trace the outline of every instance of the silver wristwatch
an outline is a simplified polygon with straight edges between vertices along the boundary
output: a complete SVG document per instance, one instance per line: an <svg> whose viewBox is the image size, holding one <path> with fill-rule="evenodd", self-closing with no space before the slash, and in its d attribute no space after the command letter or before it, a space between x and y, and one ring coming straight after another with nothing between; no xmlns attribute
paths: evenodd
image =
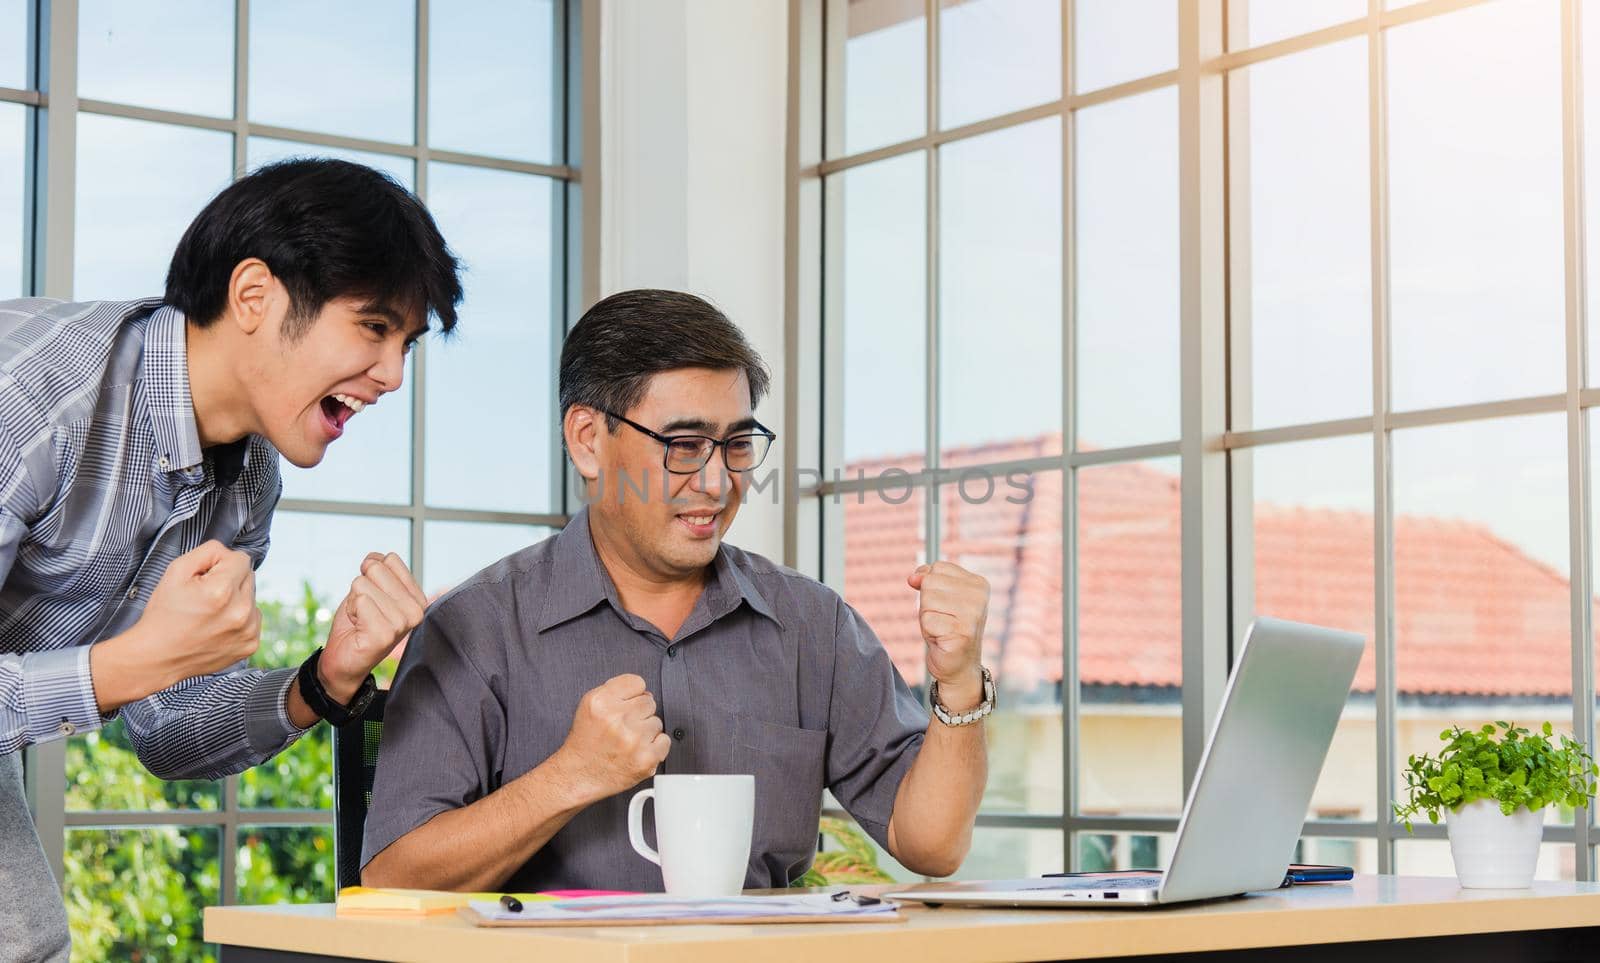
<svg viewBox="0 0 1600 963"><path fill-rule="evenodd" d="M929 697L932 712L937 719L946 726L957 727L970 725L978 722L994 710L996 703L996 690L991 673L986 667L980 666L983 686L983 701L973 709L960 713L953 713L940 703L937 679L930 682Z"/></svg>

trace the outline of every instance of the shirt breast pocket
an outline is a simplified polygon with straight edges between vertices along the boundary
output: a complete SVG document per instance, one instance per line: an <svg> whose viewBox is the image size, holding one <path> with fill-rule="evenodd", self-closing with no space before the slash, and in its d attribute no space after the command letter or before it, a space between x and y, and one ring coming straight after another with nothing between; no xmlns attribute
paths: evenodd
<svg viewBox="0 0 1600 963"><path fill-rule="evenodd" d="M785 726L740 715L736 718L731 771L755 776L755 812L751 859L754 885L782 887L805 872L816 852L828 732Z"/></svg>

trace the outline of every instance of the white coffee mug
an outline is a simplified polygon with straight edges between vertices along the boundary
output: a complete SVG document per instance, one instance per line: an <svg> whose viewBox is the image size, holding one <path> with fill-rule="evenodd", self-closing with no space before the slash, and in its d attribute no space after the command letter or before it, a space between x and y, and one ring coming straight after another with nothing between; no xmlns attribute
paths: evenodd
<svg viewBox="0 0 1600 963"><path fill-rule="evenodd" d="M639 854L660 866L667 894L686 898L734 896L742 892L752 841L754 785L753 775L657 774L652 788L640 791L631 798L628 814L628 828L631 844ZM659 851L650 848L643 837L643 811L646 800L655 799L655 826Z"/></svg>

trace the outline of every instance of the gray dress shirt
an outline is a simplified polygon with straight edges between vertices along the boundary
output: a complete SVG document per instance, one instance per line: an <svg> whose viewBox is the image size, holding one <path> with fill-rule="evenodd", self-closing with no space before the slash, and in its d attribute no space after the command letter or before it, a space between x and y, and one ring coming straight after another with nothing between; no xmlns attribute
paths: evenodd
<svg viewBox="0 0 1600 963"><path fill-rule="evenodd" d="M812 579L729 545L720 547L703 594L673 640L624 610L593 546L585 509L559 534L495 563L435 603L409 642L390 696L362 855L362 863L439 813L467 806L539 765L563 743L582 695L620 673L644 677L672 742L662 773L752 773L756 781L755 824L746 887L782 887L806 872L815 854L822 792L827 787L870 835L883 845L899 784L920 750L928 718L869 627L835 592ZM504 884L508 889L597 888L660 891L661 870L633 851L626 830L627 803L639 785L582 810Z"/></svg>
<svg viewBox="0 0 1600 963"><path fill-rule="evenodd" d="M90 673L89 644L122 632L137 621L151 592L172 560L211 538L248 553L258 567L268 549L270 521L281 490L277 451L255 434L230 445L201 449L190 390L184 316L158 301L73 303L29 299L0 302L0 754L102 725ZM130 739L149 771L163 778L215 778L240 771L273 756L300 735L283 706L296 669L253 670L240 663L224 672L192 678L121 709Z"/></svg>

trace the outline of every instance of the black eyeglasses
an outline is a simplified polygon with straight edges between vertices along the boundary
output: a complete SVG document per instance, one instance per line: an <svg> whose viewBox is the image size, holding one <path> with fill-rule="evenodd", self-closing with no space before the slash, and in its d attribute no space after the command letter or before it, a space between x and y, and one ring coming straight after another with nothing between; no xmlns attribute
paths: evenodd
<svg viewBox="0 0 1600 963"><path fill-rule="evenodd" d="M760 467L777 435L758 423L755 431L740 433L721 440L708 436L692 434L663 435L616 413L603 412L650 437L664 446L664 467L671 474L696 474L708 463L714 451L720 447L725 465L730 472L741 473Z"/></svg>

